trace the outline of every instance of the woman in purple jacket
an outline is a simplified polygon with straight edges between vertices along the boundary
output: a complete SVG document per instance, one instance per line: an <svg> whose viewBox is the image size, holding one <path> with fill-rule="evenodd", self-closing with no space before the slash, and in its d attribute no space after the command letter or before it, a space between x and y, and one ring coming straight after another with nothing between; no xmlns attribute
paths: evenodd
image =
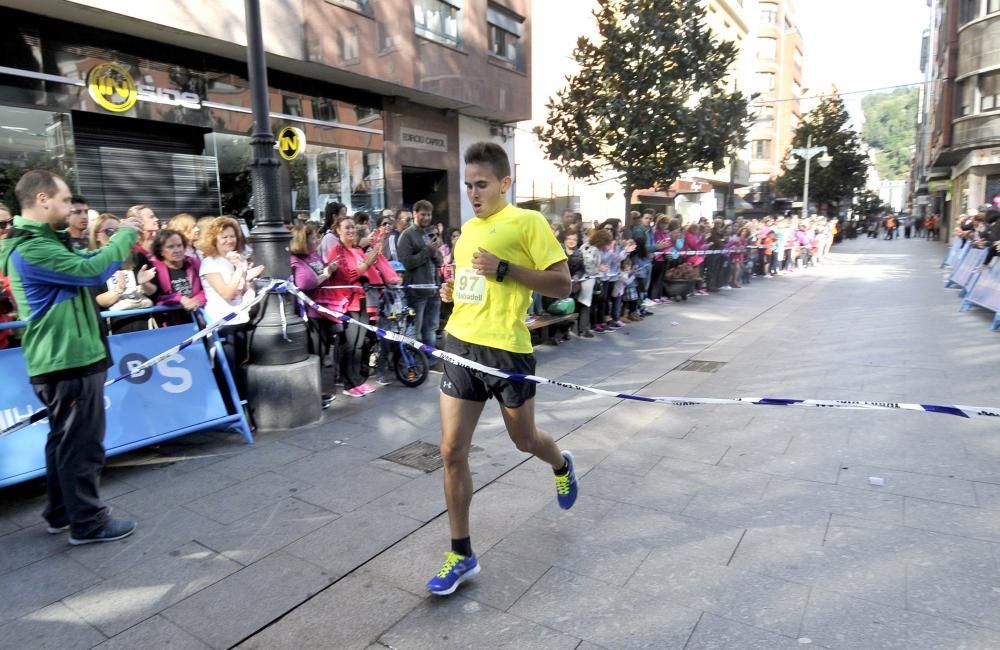
<svg viewBox="0 0 1000 650"><path fill-rule="evenodd" d="M320 240L317 226L313 224L295 225L292 229L292 239L289 247L293 284L320 305L339 311L343 311L342 306L334 303L334 292L322 288L333 283L329 281L338 268L336 260L324 265L318 249ZM311 308L307 308L310 352L319 355L325 367L336 367L335 354L335 343L337 333L342 330L342 324ZM332 392L324 391L324 409L333 400Z"/></svg>
<svg viewBox="0 0 1000 650"><path fill-rule="evenodd" d="M186 254L187 243L183 235L176 231L165 229L158 233L151 246L152 257L151 261L156 272L155 280L156 290L154 296L155 304L159 306L181 306L189 313L197 310L204 306L206 300L200 277L200 262L196 256ZM168 312L161 320L161 324L172 325L190 321L190 317Z"/></svg>

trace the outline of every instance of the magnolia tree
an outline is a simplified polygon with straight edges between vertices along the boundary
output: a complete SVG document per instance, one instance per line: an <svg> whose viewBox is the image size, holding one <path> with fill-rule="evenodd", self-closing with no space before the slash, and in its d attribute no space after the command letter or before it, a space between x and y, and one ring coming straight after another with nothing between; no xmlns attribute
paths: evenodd
<svg viewBox="0 0 1000 650"><path fill-rule="evenodd" d="M626 189L626 214L633 190L657 186L666 187L690 168L721 170L727 157L746 144L748 97L731 89L729 76L738 52L733 43L714 39L706 23L702 0L599 0L595 12L600 38L579 37L573 56L580 70L567 78L567 84L549 100L546 126L534 129L548 157L565 173L587 181L620 180Z"/></svg>

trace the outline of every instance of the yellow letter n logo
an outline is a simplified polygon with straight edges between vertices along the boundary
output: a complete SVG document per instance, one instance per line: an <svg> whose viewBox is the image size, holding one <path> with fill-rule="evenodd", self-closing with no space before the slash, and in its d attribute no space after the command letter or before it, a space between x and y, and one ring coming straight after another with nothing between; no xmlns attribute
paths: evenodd
<svg viewBox="0 0 1000 650"><path fill-rule="evenodd" d="M88 91L90 96L97 105L109 111L116 112L126 112L134 106L137 100L137 87L131 76L124 67L112 63L102 63L92 68L88 75Z"/></svg>

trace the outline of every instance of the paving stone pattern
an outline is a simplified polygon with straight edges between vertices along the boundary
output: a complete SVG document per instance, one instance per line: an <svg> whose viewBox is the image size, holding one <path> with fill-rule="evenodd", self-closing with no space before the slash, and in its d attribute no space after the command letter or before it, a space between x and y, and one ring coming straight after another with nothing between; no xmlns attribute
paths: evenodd
<svg viewBox="0 0 1000 650"><path fill-rule="evenodd" d="M481 559L483 574L449 598L430 597L423 587L449 545L440 469L427 474L380 458L408 444L440 440L434 380L415 390L393 385L359 401L340 397L318 426L260 435L252 447L226 432L193 435L112 459L105 473L103 493L118 515L139 518L137 534L118 544L70 548L63 535L47 535L39 514L45 498L40 480L0 492L0 648L498 648L985 648L1000 648L1000 437L995 424L936 415L737 406L674 408L608 399L547 386L538 389L538 422L576 454L583 495L571 512L556 508L550 469L513 448L493 402L485 410L471 459L477 493L472 512L473 543ZM859 240L840 245L824 266L656 309L658 315L614 333L538 350L538 374L610 388L680 396L748 395L948 402L997 406L995 383L1000 347L984 312L959 313L956 291L942 289L943 243ZM680 370L691 359L714 373Z"/></svg>

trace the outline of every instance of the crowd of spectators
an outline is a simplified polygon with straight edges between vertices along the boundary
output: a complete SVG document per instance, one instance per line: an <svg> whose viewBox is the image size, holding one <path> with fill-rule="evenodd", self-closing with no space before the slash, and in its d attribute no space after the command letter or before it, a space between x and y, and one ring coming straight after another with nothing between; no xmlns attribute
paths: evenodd
<svg viewBox="0 0 1000 650"><path fill-rule="evenodd" d="M627 224L615 219L587 224L579 213L567 211L551 227L567 253L573 281L572 304L561 300L563 312L557 312L552 300L538 295L525 319L543 318L546 312L578 314L571 331L584 339L618 330L653 314L653 309L675 301L742 287L755 276L765 278L794 271L821 260L829 251L836 229L836 220L776 216L761 219L707 220L684 224L681 219L649 211L631 213ZM434 348L452 305L441 303L437 286L453 276L452 249L461 231L433 222L434 205L420 200L411 209L384 210L374 216L362 211L349 215L346 207L334 202L327 206L323 223L297 217L289 224L292 282L319 305L361 321L388 327L381 291L400 287L412 324L411 335ZM164 225L148 205L131 206L123 218L138 218L144 229L128 260L103 286L92 291L99 309L111 312L158 306L176 307L174 311L107 318L108 331L115 334L191 322L191 315L203 312L205 321L212 322L233 311L240 313L219 331L239 391L246 390L244 367L249 359L248 338L253 325L250 311L243 308L255 298L254 282L266 269L254 263L243 225L230 216L196 218L189 214L174 215ZM376 341L361 328L347 327L333 317L310 308L301 312L308 324L310 351L320 357L329 379L323 390L327 405L339 383L345 396L362 397L391 381L387 343ZM67 246L83 251L100 249L119 227L120 219L111 213L92 213L84 197L75 196L65 237ZM0 298L0 322L13 320L14 310L6 290ZM0 205L0 237L10 228L10 211ZM0 348L16 343L16 333L0 330ZM369 367L374 345L383 346L375 368ZM430 372L442 372L440 361L429 357Z"/></svg>
<svg viewBox="0 0 1000 650"><path fill-rule="evenodd" d="M1000 251L1000 210L992 205L985 205L978 209L970 210L958 223L953 233L955 237L965 240L973 249L989 249L982 265L983 270L989 266L993 259Z"/></svg>
<svg viewBox="0 0 1000 650"><path fill-rule="evenodd" d="M686 225L679 218L648 211L631 213L628 225L612 219L587 229L581 214L567 211L552 228L565 247L574 281L573 295L578 315L575 332L588 339L598 333L613 332L652 314L652 308L693 296L705 296L715 292L741 288L755 276L769 278L815 264L828 254L837 228L835 220L818 217L803 219L782 216L759 219L713 220L703 219Z"/></svg>

